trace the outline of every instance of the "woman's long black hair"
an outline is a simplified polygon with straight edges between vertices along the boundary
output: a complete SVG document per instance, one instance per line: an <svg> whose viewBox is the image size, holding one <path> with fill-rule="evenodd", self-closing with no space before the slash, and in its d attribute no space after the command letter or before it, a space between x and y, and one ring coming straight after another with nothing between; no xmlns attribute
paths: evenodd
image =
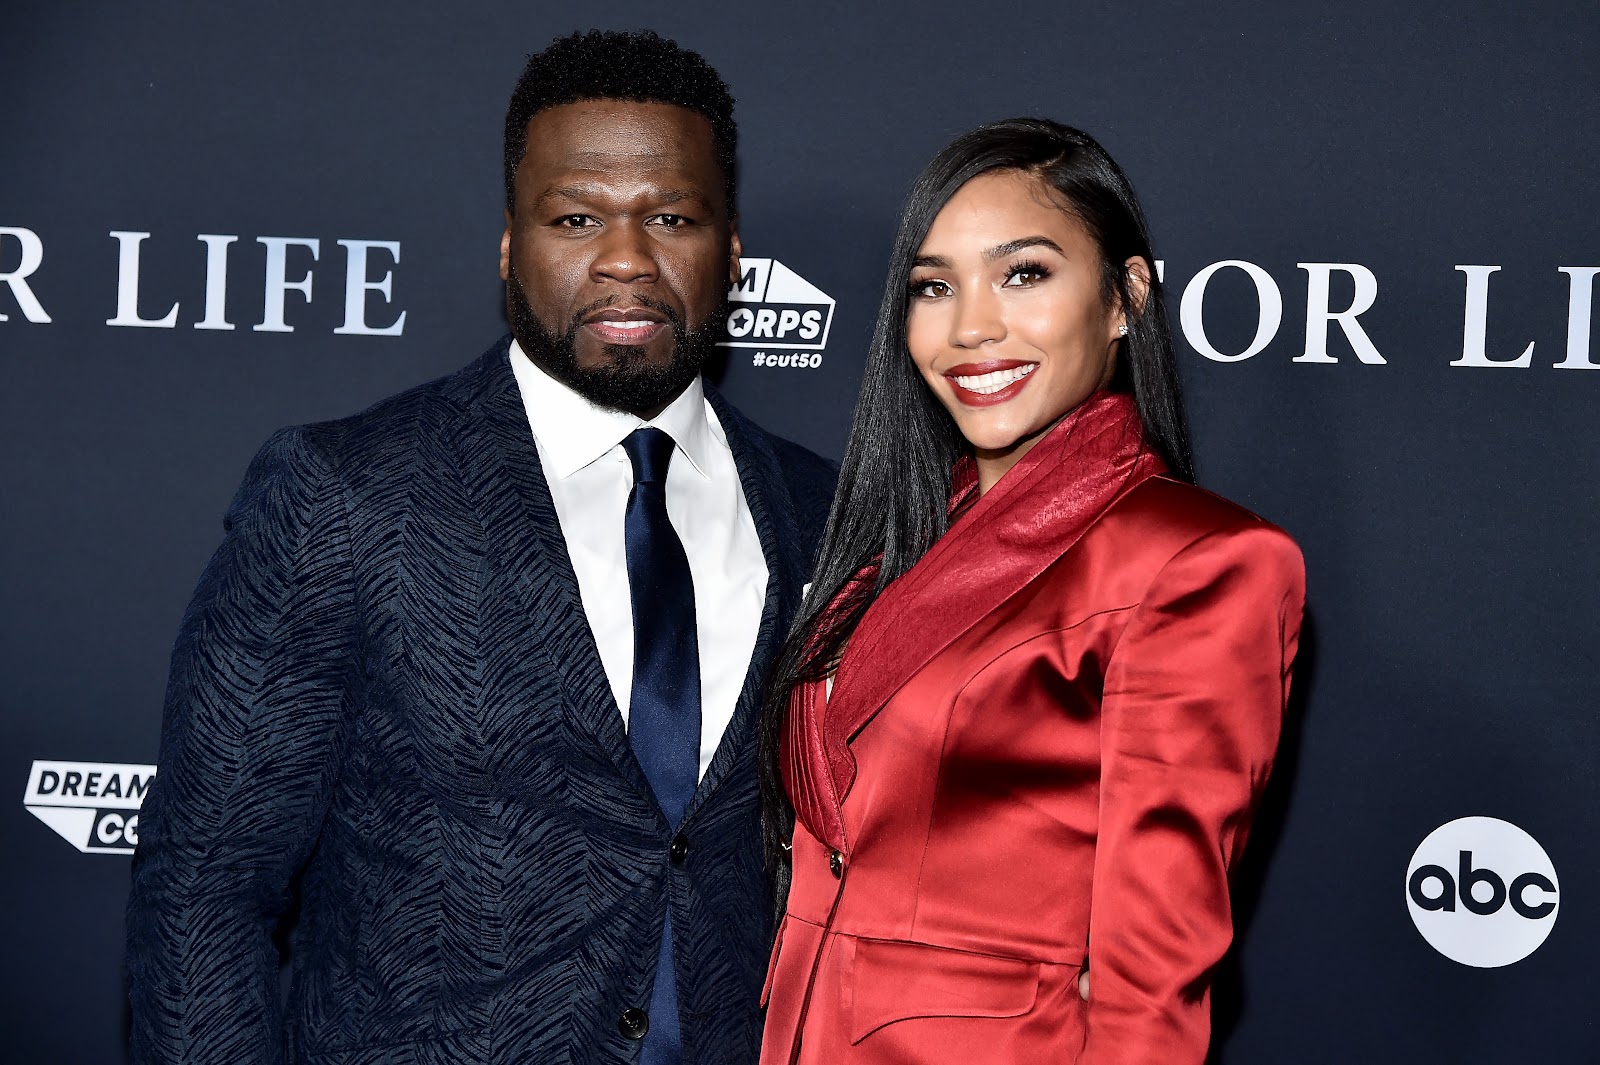
<svg viewBox="0 0 1600 1065"><path fill-rule="evenodd" d="M1045 118L1017 118L982 126L957 139L937 155L916 179L904 208L893 247L886 284L835 495L812 584L773 670L763 710L760 744L764 842L781 914L787 894L789 868L786 847L794 817L780 778L779 744L790 692L798 682L821 679L835 665L861 617L884 588L912 567L946 530L952 466L966 446L953 421L916 370L907 348L908 281L914 260L937 214L960 187L976 176L996 170L1034 174L1053 191L1062 208L1082 224L1100 251L1104 303L1125 308L1130 332L1122 340L1110 389L1133 394L1147 440L1177 478L1192 480L1189 442L1169 329L1158 279L1152 276L1143 303L1135 298L1124 263L1133 256L1154 263L1143 212L1123 171L1091 136ZM875 566L874 579L851 582Z"/></svg>

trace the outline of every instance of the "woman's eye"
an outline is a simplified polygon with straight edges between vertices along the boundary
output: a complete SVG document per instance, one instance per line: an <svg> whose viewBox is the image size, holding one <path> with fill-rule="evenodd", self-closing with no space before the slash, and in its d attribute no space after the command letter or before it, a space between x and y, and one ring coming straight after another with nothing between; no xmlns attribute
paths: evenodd
<svg viewBox="0 0 1600 1065"><path fill-rule="evenodd" d="M1005 284L1011 287L1020 287L1034 284L1045 279L1049 275L1042 268L1030 266L1016 268L1008 274Z"/></svg>
<svg viewBox="0 0 1600 1065"><path fill-rule="evenodd" d="M911 293L914 298L943 298L950 294L949 286L945 282L937 280L928 280L913 283L911 287Z"/></svg>

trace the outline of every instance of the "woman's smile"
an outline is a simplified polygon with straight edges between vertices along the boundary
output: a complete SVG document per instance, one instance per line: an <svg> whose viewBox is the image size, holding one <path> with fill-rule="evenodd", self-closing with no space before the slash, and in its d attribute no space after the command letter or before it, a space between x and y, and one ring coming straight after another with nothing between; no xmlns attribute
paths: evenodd
<svg viewBox="0 0 1600 1065"><path fill-rule="evenodd" d="M944 376L953 386L952 391L958 401L970 407L988 407L1009 401L1021 393L1039 363L1016 360L988 360L980 363L964 363L944 370Z"/></svg>

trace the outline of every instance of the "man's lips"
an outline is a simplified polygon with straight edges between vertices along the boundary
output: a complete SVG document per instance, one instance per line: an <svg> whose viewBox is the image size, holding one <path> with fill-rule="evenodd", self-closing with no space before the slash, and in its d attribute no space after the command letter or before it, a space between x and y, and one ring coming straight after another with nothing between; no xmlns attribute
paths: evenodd
<svg viewBox="0 0 1600 1065"><path fill-rule="evenodd" d="M619 345L638 345L647 343L669 329L665 316L656 311L645 308L633 308L622 310L608 308L597 311L584 318L584 326L604 343Z"/></svg>
<svg viewBox="0 0 1600 1065"><path fill-rule="evenodd" d="M1020 360L987 360L980 362L960 364L943 371L943 376L950 382L954 396L965 405L975 407L991 406L1011 400L1024 389L1039 364Z"/></svg>

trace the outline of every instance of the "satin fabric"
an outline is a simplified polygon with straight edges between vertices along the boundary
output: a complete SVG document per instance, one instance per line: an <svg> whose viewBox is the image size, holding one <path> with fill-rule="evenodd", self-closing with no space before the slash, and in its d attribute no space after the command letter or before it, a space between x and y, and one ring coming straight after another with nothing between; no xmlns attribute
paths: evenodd
<svg viewBox="0 0 1600 1065"><path fill-rule="evenodd" d="M1277 744L1303 607L1304 563L1288 535L1227 501L1169 478L1141 438L1137 413L1125 396L1098 395L1066 417L982 498L973 500L971 466L956 471L956 521L943 539L876 601L854 633L828 697L817 682L793 692L782 752L785 781L797 811L791 892L769 968L762 1064L1075 1062L1084 1065L1201 1065L1209 1047L1209 974L1232 940L1228 874L1239 855ZM1086 962L1093 971L1091 1001L1081 1001L1076 981Z"/></svg>

